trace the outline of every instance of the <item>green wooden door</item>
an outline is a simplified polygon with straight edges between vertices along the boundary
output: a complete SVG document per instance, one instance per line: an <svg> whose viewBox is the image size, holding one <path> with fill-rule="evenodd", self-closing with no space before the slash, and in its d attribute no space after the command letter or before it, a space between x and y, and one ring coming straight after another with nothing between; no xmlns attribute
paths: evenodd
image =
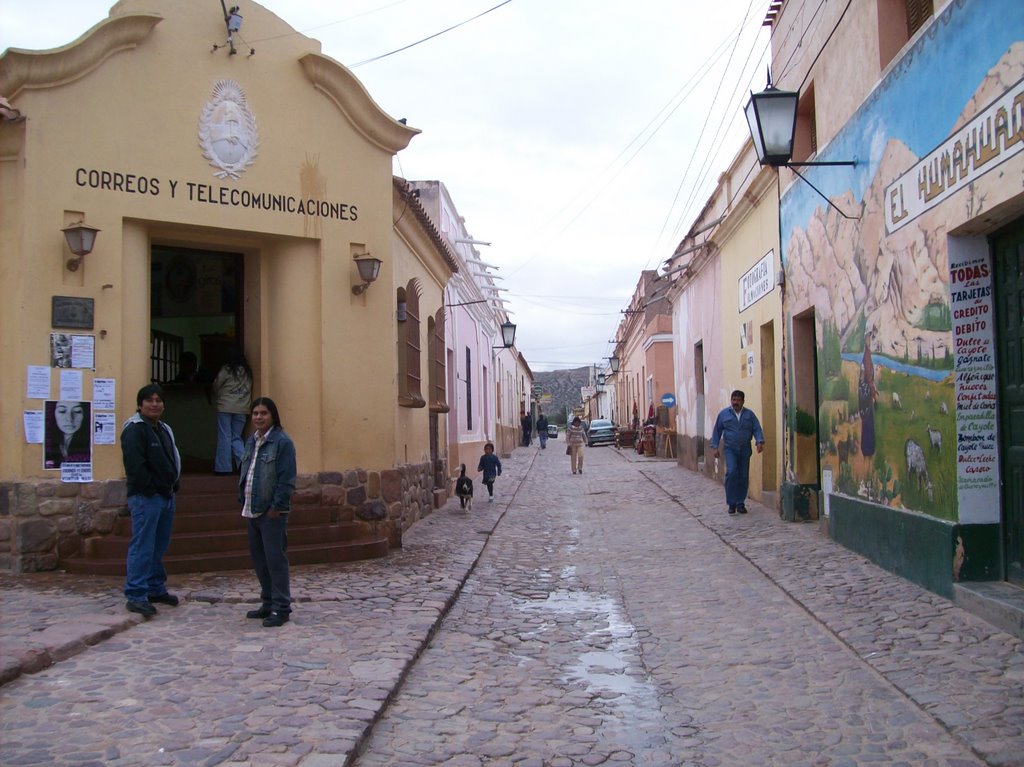
<svg viewBox="0 0 1024 767"><path fill-rule="evenodd" d="M1024 586L1024 223L1019 223L994 238L994 261L997 320L998 377L1001 465L1003 485L1003 515L1004 549L1007 579Z"/></svg>

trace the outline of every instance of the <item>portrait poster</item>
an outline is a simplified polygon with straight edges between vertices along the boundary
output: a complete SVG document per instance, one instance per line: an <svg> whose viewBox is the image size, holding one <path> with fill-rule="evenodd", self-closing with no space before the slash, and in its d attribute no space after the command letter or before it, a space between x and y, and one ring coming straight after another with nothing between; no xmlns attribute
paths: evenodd
<svg viewBox="0 0 1024 767"><path fill-rule="evenodd" d="M60 368L72 368L72 348L71 335L66 333L50 333L50 353L51 367Z"/></svg>
<svg viewBox="0 0 1024 767"><path fill-rule="evenodd" d="M50 400L45 402L44 410L43 445L43 470L63 470L64 465L77 464L88 464L91 476L92 450L92 403L87 401L63 400Z"/></svg>

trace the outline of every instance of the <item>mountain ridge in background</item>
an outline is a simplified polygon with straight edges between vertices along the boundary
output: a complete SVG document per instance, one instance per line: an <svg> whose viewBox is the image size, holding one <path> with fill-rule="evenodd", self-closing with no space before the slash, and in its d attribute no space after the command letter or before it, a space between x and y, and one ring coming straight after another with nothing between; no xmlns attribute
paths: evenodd
<svg viewBox="0 0 1024 767"><path fill-rule="evenodd" d="M549 403L541 402L540 407L550 423L565 425L567 412L581 404L581 389L589 384L592 369L589 365L578 368L538 372L534 373L534 391L552 396Z"/></svg>

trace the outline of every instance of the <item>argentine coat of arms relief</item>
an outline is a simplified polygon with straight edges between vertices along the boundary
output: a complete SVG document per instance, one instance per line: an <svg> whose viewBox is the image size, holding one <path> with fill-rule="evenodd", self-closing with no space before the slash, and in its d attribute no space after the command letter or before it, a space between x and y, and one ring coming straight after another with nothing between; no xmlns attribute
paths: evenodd
<svg viewBox="0 0 1024 767"><path fill-rule="evenodd" d="M199 142L204 156L215 170L213 176L222 179L226 178L237 179L254 162L259 144L259 136L255 118L247 103L244 91L237 82L230 80L221 80L214 85L211 98L202 111L199 122Z"/></svg>

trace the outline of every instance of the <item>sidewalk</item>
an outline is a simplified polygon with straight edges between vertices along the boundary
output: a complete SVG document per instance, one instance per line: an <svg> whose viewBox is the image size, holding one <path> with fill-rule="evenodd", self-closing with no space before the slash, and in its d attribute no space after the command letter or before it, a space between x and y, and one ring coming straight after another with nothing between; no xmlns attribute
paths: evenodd
<svg viewBox="0 0 1024 767"><path fill-rule="evenodd" d="M862 660L992 765L1024 765L1024 643L948 600L888 572L823 535L815 525L783 522L772 508L748 502L751 513L743 517L726 514L722 487L704 476L664 462L643 464L639 469L679 505L736 552L744 557ZM642 458L623 453L629 462L643 462Z"/></svg>
<svg viewBox="0 0 1024 767"><path fill-rule="evenodd" d="M515 496L540 452L536 446L518 449L504 462L493 505L478 495L472 514L462 513L455 499L413 527L401 549L378 561L293 568L293 590L297 603L292 623L276 631L253 626L243 615L256 601L256 578L249 572L171 577L170 587L184 602L147 621L125 611L120 579L71 577L57 573L0 576L3 620L0 629L0 711L20 713L0 750L17 749L20 764L56 762L52 734L56 716L70 717L103 699L136 725L134 730L89 738L105 738L100 761L109 764L210 764L250 759L247 763L315 767L348 763L444 619L509 506L528 501ZM1024 644L950 602L882 570L825 537L813 526L782 522L774 511L751 502L748 516L727 516L720 485L673 463L599 447L601 463L623 467L623 484L646 476L681 513L687 513L747 561L867 665L991 765L1024 765ZM118 655L147 658L144 675L117 677L109 668ZM169 701L151 714L143 703L155 685L162 686ZM160 756L130 749L150 747L155 733L161 737ZM22 715L23 707L50 711L49 718ZM248 742L231 737L240 730L259 733ZM55 673L37 674L53 663ZM175 694L175 682L188 686Z"/></svg>
<svg viewBox="0 0 1024 767"><path fill-rule="evenodd" d="M512 459L506 461L495 504L478 497L471 517L462 512L456 498L414 526L404 537L403 548L381 559L337 565L312 565L292 568L291 577L296 620L301 620L305 603L370 602L385 595L409 594L421 597L431 618L423 626L431 631L455 598L520 481L532 449L520 449ZM135 626L148 623L142 616L125 611L122 578L70 575L59 572L17 574L0 574L0 686L22 675L35 673ZM222 573L170 575L168 589L181 598L182 606L192 603L234 605L239 614L258 605L259 588L254 574L249 570ZM181 609L160 605L153 624Z"/></svg>

